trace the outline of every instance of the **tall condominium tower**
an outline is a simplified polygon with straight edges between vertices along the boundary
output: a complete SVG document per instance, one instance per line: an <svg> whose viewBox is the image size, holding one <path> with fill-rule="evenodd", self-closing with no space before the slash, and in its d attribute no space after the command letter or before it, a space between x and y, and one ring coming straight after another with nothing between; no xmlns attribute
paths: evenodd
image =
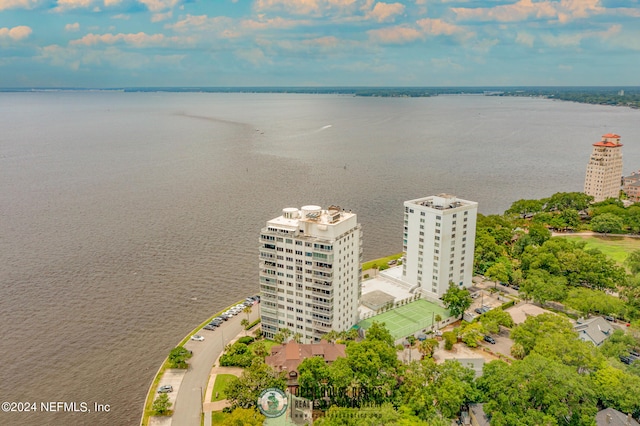
<svg viewBox="0 0 640 426"><path fill-rule="evenodd" d="M287 328L294 334L299 333L302 337L302 343L318 342L322 335L332 330L341 331L347 330L358 322L358 309L361 292L360 282L361 278L362 233L355 214L333 206L325 210L318 206L305 206L300 209L294 208L285 208L282 215L267 222L260 235L260 267L259 278L262 297L260 306L263 334L270 339L280 330Z"/></svg>
<svg viewBox="0 0 640 426"><path fill-rule="evenodd" d="M470 287L472 283L476 222L478 205L476 202L459 199L452 195L440 194L440 195L405 201L404 228L404 244L405 260L403 264L403 280L424 293L427 297L439 298L446 292L451 281L459 286Z"/></svg>
<svg viewBox="0 0 640 426"><path fill-rule="evenodd" d="M604 134L601 141L593 144L593 150L587 167L584 190L585 193L594 197L595 202L603 201L609 198L618 198L620 189L623 169L622 156L622 145L620 142L620 136L616 134Z"/></svg>

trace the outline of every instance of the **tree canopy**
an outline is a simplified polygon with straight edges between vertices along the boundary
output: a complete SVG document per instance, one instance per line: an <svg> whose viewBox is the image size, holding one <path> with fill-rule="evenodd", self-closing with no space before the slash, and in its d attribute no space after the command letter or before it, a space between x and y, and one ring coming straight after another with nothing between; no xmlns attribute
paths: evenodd
<svg viewBox="0 0 640 426"><path fill-rule="evenodd" d="M459 287L452 283L451 282L448 289L442 297L442 300L446 308L448 308L452 316L457 317L461 317L466 309L467 309L471 306L472 300L469 291L465 288Z"/></svg>

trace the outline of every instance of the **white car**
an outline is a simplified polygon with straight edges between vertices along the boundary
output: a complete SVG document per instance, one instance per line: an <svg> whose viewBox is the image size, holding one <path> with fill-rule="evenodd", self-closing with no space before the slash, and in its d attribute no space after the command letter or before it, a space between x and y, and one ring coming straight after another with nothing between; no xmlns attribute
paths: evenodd
<svg viewBox="0 0 640 426"><path fill-rule="evenodd" d="M205 340L203 336L197 335L192 335L190 339L194 341L203 341Z"/></svg>

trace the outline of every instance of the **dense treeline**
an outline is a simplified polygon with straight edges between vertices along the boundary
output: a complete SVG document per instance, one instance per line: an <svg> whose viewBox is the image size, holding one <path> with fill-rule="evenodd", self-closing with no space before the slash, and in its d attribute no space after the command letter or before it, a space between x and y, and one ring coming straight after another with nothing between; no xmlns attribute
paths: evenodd
<svg viewBox="0 0 640 426"><path fill-rule="evenodd" d="M614 316L631 322L640 318L640 278L627 270L598 250L585 248L585 243L559 238L551 238L551 231L571 232L585 230L608 234L615 233L628 233L637 234L640 230L640 205L634 204L625 208L619 200L610 200L590 205L592 198L582 193L558 193L548 198L540 200L521 200L514 202L504 215L480 216L478 219L474 270L492 279L518 287L524 296L542 304L550 301L559 302L586 315L597 313ZM640 273L640 253L632 253L626 263L630 269Z"/></svg>
<svg viewBox="0 0 640 426"><path fill-rule="evenodd" d="M182 87L149 87L114 89L130 92L149 91L190 92L235 93L292 93L315 94L341 94L357 96L380 97L425 97L441 95L453 95L462 94L502 96L541 97L584 103L621 106L636 108L640 107L640 87L622 87L618 88L606 87L337 87L325 87ZM10 91L33 90L31 89L5 89Z"/></svg>

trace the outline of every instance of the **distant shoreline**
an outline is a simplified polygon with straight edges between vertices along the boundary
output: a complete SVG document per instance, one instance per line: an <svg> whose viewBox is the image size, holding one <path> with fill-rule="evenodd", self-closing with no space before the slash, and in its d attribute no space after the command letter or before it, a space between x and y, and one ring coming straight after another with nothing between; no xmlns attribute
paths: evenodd
<svg viewBox="0 0 640 426"><path fill-rule="evenodd" d="M358 97L375 97L418 98L448 95L459 95L519 97L535 97L553 100L560 100L586 104L610 106L621 106L636 109L640 108L640 86L507 86L503 87L489 86L463 87L464 86L438 87L348 87L333 86L313 87L206 87L124 87L102 88L45 87L37 88L0 88L0 92L9 93L72 92L101 92L152 93L162 92L171 93L228 93L273 94L303 94L348 95Z"/></svg>

